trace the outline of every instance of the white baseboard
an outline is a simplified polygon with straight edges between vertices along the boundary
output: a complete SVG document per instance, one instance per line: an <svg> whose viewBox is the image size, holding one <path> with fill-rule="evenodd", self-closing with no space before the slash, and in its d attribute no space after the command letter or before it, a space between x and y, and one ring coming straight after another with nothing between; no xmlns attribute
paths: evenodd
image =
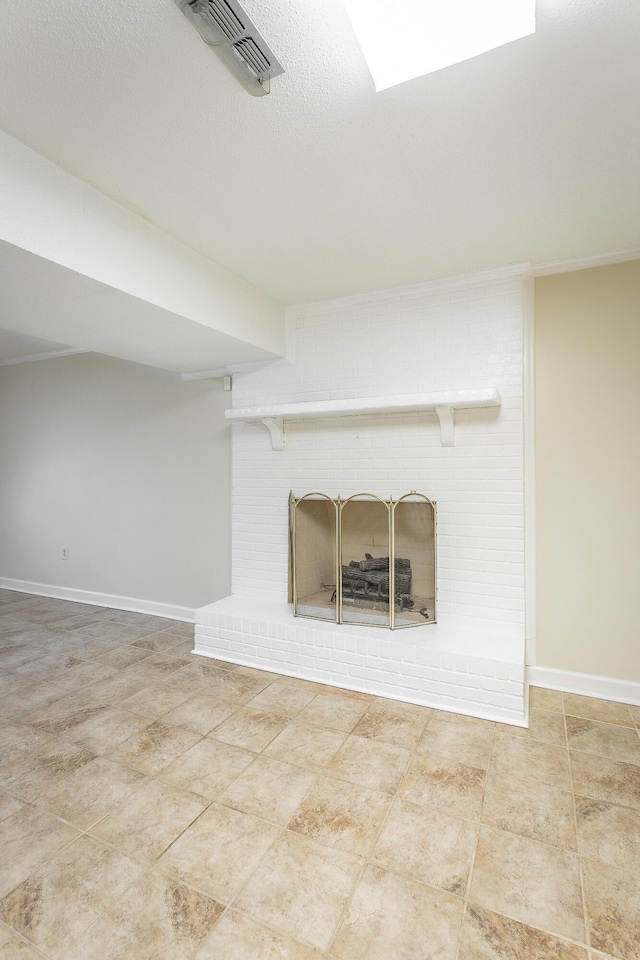
<svg viewBox="0 0 640 960"><path fill-rule="evenodd" d="M626 703L640 705L640 683L612 678L542 667L530 666L527 670L527 677L529 684L565 692Z"/></svg>
<svg viewBox="0 0 640 960"><path fill-rule="evenodd" d="M153 601L94 592L71 588L37 583L0 577L0 588L57 599L67 600L133 612L158 616L188 622L195 622L196 609L182 606Z"/></svg>

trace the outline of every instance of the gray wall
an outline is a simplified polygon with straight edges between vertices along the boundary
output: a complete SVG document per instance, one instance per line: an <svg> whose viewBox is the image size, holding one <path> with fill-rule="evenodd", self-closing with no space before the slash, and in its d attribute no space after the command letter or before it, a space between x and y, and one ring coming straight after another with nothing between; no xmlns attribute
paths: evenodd
<svg viewBox="0 0 640 960"><path fill-rule="evenodd" d="M223 417L227 397L218 381L181 382L177 375L94 353L0 367L0 577L198 608L230 593L230 430ZM68 546L69 558L62 560L62 546Z"/></svg>

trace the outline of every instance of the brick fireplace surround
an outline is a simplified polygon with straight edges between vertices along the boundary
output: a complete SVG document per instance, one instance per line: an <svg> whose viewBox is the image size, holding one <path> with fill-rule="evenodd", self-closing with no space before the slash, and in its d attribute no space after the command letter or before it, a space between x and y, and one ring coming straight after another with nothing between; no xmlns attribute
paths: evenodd
<svg viewBox="0 0 640 960"><path fill-rule="evenodd" d="M197 611L195 652L337 686L520 725L526 724L525 655L525 471L524 365L528 279L517 268L291 308L288 319L290 359L234 376L232 407L371 397L394 397L443 391L497 388L501 406L456 411L454 446L442 446L437 415L425 412L365 415L286 423L286 449L275 450L263 425L233 423L233 595ZM287 503L290 488L298 496L317 489L335 497L370 491L386 499L416 489L438 503L437 551L438 623L401 631L324 623L294 617L287 601Z"/></svg>

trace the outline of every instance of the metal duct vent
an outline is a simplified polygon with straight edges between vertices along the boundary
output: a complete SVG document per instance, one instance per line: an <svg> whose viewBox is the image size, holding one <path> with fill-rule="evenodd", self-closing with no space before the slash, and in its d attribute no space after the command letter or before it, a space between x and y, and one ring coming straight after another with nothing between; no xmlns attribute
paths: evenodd
<svg viewBox="0 0 640 960"><path fill-rule="evenodd" d="M247 14L235 0L174 0L180 9L198 31L205 42L214 47L215 51L252 95L259 96L269 93L271 79L285 71Z"/></svg>

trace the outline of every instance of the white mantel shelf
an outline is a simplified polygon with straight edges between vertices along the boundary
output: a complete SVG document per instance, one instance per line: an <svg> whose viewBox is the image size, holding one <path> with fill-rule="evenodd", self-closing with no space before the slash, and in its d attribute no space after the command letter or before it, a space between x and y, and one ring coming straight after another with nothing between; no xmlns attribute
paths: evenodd
<svg viewBox="0 0 640 960"><path fill-rule="evenodd" d="M255 406L225 410L226 419L254 423L262 423L269 430L274 450L284 450L286 445L285 422L291 420L302 420L313 421L321 419L366 415L392 414L425 411L435 411L440 423L442 446L454 446L454 410L459 409L500 406L501 400L499 391L494 388L442 391L437 393L330 400Z"/></svg>

